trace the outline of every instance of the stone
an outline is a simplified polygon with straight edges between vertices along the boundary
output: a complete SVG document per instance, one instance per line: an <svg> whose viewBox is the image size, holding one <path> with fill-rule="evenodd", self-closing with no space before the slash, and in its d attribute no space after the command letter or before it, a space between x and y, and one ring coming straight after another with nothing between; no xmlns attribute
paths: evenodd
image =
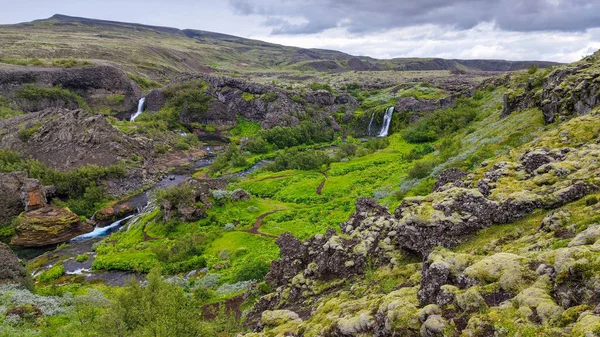
<svg viewBox="0 0 600 337"><path fill-rule="evenodd" d="M245 190L241 189L235 189L231 194L231 199L233 202L242 201L248 201L250 200L250 196Z"/></svg>
<svg viewBox="0 0 600 337"><path fill-rule="evenodd" d="M75 237L92 231L94 227L94 223L87 221L82 222L79 217L67 208L60 208L52 206L48 206L43 208L28 212L23 214L17 218L16 236L12 238L11 244L24 247L41 247L66 242Z"/></svg>
<svg viewBox="0 0 600 337"><path fill-rule="evenodd" d="M4 210L0 214L0 224L9 224L12 218L27 210L34 210L47 206L46 189L37 179L28 178L26 172L13 172L11 173L0 173L0 209Z"/></svg>
<svg viewBox="0 0 600 337"><path fill-rule="evenodd" d="M28 286L30 282L29 275L25 268L19 259L6 244L0 242L0 285L5 284L16 284Z"/></svg>

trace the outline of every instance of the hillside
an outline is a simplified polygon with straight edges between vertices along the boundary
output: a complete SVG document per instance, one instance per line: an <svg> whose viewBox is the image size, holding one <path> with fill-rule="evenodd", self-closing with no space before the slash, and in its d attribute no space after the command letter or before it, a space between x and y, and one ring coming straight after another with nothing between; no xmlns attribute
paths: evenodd
<svg viewBox="0 0 600 337"><path fill-rule="evenodd" d="M0 45L3 62L19 63L32 61L31 59L47 60L68 58L109 61L119 65L126 71L164 82L181 72L209 72L213 71L236 72L341 72L353 70L364 71L374 70L389 71L442 70L485 71L509 71L525 69L535 63L543 67L557 64L550 62L521 62L477 60L403 59L379 60L366 57L357 57L335 51L289 47L217 33L194 30L185 30L56 15L48 19L13 25L0 26Z"/></svg>

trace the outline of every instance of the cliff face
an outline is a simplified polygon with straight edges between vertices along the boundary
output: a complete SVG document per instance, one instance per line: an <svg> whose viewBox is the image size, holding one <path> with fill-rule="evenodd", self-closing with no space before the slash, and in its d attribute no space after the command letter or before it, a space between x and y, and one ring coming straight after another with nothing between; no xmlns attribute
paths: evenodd
<svg viewBox="0 0 600 337"><path fill-rule="evenodd" d="M30 281L28 273L25 268L21 263L19 259L6 244L0 243L0 285L7 284L13 284L28 285Z"/></svg>
<svg viewBox="0 0 600 337"><path fill-rule="evenodd" d="M47 68L0 65L0 94L13 100L18 108L25 111L37 111L49 108L83 108L82 102L71 96L59 93L55 94L42 93L38 94L32 88L54 88L58 87L69 90L73 93L77 94L91 107L96 107L110 105L109 97L115 95L123 95L122 104L114 107L123 111L132 111L136 108L138 99L142 96L142 90L136 83L132 81L119 69L109 65L95 65L77 68ZM34 87L25 87L29 85Z"/></svg>
<svg viewBox="0 0 600 337"><path fill-rule="evenodd" d="M597 53L569 66L558 68L544 77L545 71L539 70L514 87L512 92L505 97L505 106L503 115L508 115L513 111L533 107L543 110L544 119L548 124L558 120L563 120L588 113L595 107L600 104L600 67L598 63L600 53Z"/></svg>

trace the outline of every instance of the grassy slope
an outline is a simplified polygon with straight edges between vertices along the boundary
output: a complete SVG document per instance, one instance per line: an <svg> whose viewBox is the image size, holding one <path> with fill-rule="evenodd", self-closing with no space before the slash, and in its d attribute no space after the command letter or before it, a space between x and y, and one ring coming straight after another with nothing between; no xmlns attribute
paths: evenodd
<svg viewBox="0 0 600 337"><path fill-rule="evenodd" d="M31 59L44 60L62 58L68 58L109 61L117 64L127 71L138 74L143 74L162 81L181 72L190 72L206 71L210 68L220 70L246 72L275 72L288 71L294 73L318 73L317 69L311 65L316 62L328 62L336 64L337 70L353 70L348 64L348 60L356 57L336 51L288 47L216 33L139 25L69 17L57 15L51 18L22 24L0 26L0 47L3 51L2 62L25 62L27 58L33 66L38 62ZM498 68L493 61L493 68L488 69L486 60L475 63L470 67L452 60L426 59L404 59L378 60L361 57L363 61L377 66L379 70L445 70L457 68L472 70L509 70L513 63L499 61L505 66ZM518 67L528 67L527 62Z"/></svg>

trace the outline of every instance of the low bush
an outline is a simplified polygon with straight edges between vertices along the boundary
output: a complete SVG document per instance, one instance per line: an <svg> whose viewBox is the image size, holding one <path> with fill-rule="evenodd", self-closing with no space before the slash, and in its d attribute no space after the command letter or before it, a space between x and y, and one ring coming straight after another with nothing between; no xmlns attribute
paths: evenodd
<svg viewBox="0 0 600 337"><path fill-rule="evenodd" d="M251 140L246 144L245 149L246 150L252 153L257 154L261 154L268 153L269 151L269 144L265 139L261 137L258 137Z"/></svg>
<svg viewBox="0 0 600 337"><path fill-rule="evenodd" d="M333 88L331 87L329 83L323 83L313 82L315 83L311 83L310 86L311 90L315 91L320 90L325 90L331 92L333 92Z"/></svg>
<svg viewBox="0 0 600 337"><path fill-rule="evenodd" d="M41 282L48 282L56 280L62 276L65 272L65 268L62 264L58 264L53 266L49 269L43 272L37 279Z"/></svg>
<svg viewBox="0 0 600 337"><path fill-rule="evenodd" d="M304 122L295 127L275 127L269 130L264 130L260 132L260 136L265 139L269 143L274 145L280 149L302 145L309 145L324 142L331 142L334 138L334 132L332 128L324 124L320 123Z"/></svg>
<svg viewBox="0 0 600 337"><path fill-rule="evenodd" d="M33 84L24 84L15 92L15 98L35 102L45 99L52 101L75 102L79 108L88 108L87 104L82 97L70 91L59 86L57 86L50 88L38 87Z"/></svg>
<svg viewBox="0 0 600 337"><path fill-rule="evenodd" d="M435 160L423 160L415 162L413 166L409 169L408 174L409 179L421 179L426 177L430 175L433 170L438 164Z"/></svg>
<svg viewBox="0 0 600 337"><path fill-rule="evenodd" d="M251 281L249 280L259 281L263 280L265 275L268 273L270 265L266 261L257 259L246 263L242 264L240 268L236 271L234 279L236 282Z"/></svg>
<svg viewBox="0 0 600 337"><path fill-rule="evenodd" d="M300 151L296 149L289 149L277 154L272 163L265 165L265 169L271 171L280 171L297 169L298 170L315 170L321 168L322 166L330 163L330 158L325 152L317 150L312 150Z"/></svg>

